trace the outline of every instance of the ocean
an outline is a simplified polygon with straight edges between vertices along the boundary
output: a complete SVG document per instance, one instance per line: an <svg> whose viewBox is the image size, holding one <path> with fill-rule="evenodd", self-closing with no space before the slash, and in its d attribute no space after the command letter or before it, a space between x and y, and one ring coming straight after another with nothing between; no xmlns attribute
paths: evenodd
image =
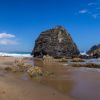
<svg viewBox="0 0 100 100"><path fill-rule="evenodd" d="M16 57L20 57L18 58L23 57L23 58L26 57L30 57L28 58L32 57L31 54L31 52L0 52L0 56L5 56Z"/></svg>

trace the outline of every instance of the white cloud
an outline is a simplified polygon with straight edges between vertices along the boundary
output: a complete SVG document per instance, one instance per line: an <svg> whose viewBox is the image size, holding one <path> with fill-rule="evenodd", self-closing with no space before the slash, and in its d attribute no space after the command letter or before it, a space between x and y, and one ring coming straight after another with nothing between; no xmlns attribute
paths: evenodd
<svg viewBox="0 0 100 100"><path fill-rule="evenodd" d="M14 38L15 36L16 35L5 33L0 33L0 38Z"/></svg>
<svg viewBox="0 0 100 100"><path fill-rule="evenodd" d="M3 45L12 45L17 44L17 42L13 40L7 39L2 39L1 41L0 39L0 44Z"/></svg>
<svg viewBox="0 0 100 100"><path fill-rule="evenodd" d="M88 10L84 9L79 11L80 14L84 14L88 12Z"/></svg>
<svg viewBox="0 0 100 100"><path fill-rule="evenodd" d="M86 8L84 9L79 10L77 14L81 14L85 15L83 14L90 16L95 19L100 18L100 0L97 0L94 2L87 3L87 6L83 6Z"/></svg>
<svg viewBox="0 0 100 100"><path fill-rule="evenodd" d="M12 34L4 33L0 33L0 45L13 45L18 44L15 38L16 36ZM13 38L14 38L14 39L13 40Z"/></svg>

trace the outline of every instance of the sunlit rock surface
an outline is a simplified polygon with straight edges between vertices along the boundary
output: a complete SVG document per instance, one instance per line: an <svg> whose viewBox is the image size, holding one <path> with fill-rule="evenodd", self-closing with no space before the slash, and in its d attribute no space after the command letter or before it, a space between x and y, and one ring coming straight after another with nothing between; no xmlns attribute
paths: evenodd
<svg viewBox="0 0 100 100"><path fill-rule="evenodd" d="M77 56L79 55L79 51L76 45L70 35L63 27L59 26L56 27L52 29L50 29L41 33L35 42L35 46L32 52L32 55L34 55L34 57L41 57L41 58L45 55L49 55L55 58L70 57Z"/></svg>
<svg viewBox="0 0 100 100"><path fill-rule="evenodd" d="M93 57L96 58L100 58L100 44L92 46L88 52L86 53Z"/></svg>

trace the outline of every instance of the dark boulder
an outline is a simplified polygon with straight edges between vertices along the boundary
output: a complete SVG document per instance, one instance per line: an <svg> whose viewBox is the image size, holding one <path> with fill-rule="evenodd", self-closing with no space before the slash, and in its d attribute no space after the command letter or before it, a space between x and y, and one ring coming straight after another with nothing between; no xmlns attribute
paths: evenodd
<svg viewBox="0 0 100 100"><path fill-rule="evenodd" d="M48 55L54 57L54 58L71 57L78 56L80 52L79 51L76 45L73 41L70 35L63 27L59 26L57 27L56 27L52 29L42 32L39 36L35 42L35 46L32 52L32 55L34 55L34 57L43 57L44 55Z"/></svg>
<svg viewBox="0 0 100 100"><path fill-rule="evenodd" d="M99 58L100 56L100 44L92 46L88 52L87 53L88 55L94 58Z"/></svg>

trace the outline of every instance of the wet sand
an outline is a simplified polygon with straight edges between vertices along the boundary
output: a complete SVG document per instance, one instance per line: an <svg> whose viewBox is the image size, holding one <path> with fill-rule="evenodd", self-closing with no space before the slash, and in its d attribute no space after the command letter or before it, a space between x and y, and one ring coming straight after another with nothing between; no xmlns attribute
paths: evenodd
<svg viewBox="0 0 100 100"><path fill-rule="evenodd" d="M73 100L72 98L52 88L48 86L42 84L38 82L36 82L30 79L28 75L24 73L25 74L21 73L17 73L5 72L4 70L0 70L0 100L34 100L32 99L37 100ZM0 59L4 59L2 60L0 60L0 66L2 66L2 68L6 66L8 63L9 62L10 64L14 62L14 58L13 60L10 56L9 60L8 57L6 58L3 57L1 58Z"/></svg>
<svg viewBox="0 0 100 100"><path fill-rule="evenodd" d="M94 71L90 69L89 70L83 69L78 69L75 71L75 75L73 79L73 80L75 83L73 88L71 92L70 93L71 95L75 97L76 100L100 100L100 72Z"/></svg>
<svg viewBox="0 0 100 100"><path fill-rule="evenodd" d="M50 86L63 93L64 94L68 95L74 98L74 100L100 100L100 69L92 68L88 68L84 67L80 68L75 68L70 66L66 64L60 63L51 63L51 62L43 64L39 63L42 61L37 60L39 61L35 63L37 64L44 65L41 67L45 67L47 71L48 70L55 73L55 77L50 79L45 79L41 82L44 83L46 85Z"/></svg>
<svg viewBox="0 0 100 100"><path fill-rule="evenodd" d="M35 82L33 82L29 80L28 81L24 80L21 79L15 76L13 76L10 74L6 75L8 76L0 76L0 100L34 100L32 99L37 100L73 100L67 96L60 93L53 89L40 84Z"/></svg>
<svg viewBox="0 0 100 100"><path fill-rule="evenodd" d="M0 70L0 100L39 100L100 100L100 70L95 69L91 68L92 69L86 68L74 68L65 64L59 63L50 63L52 62L46 63L45 64L40 60L36 60L35 59L34 64L44 68L44 70L49 70L49 71L54 73L54 76L50 77L44 78L40 81L36 81L31 79L26 73L14 73L6 72L2 70ZM1 57L0 60L0 69L2 66L2 68L14 62L15 58L10 57ZM30 59L25 59L25 62L28 63L32 63Z"/></svg>

